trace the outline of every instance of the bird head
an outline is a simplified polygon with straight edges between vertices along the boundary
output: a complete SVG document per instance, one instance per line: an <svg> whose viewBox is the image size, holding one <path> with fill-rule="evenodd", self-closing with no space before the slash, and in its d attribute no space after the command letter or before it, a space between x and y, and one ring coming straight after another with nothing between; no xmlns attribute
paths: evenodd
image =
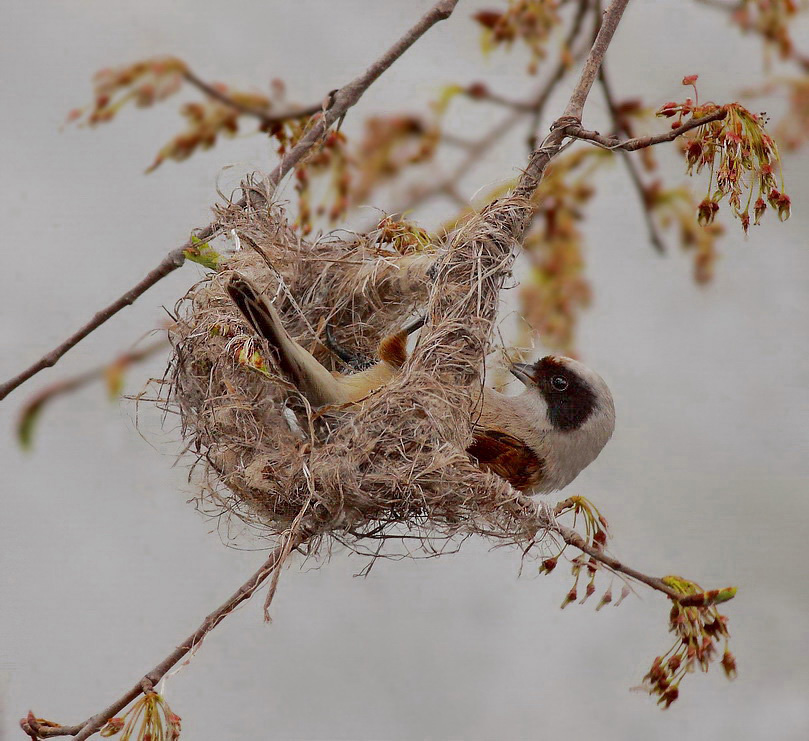
<svg viewBox="0 0 809 741"><path fill-rule="evenodd" d="M550 355L530 364L514 363L509 371L525 385L524 391L518 396L524 417L538 434L536 438L537 452L542 454L552 471L555 488L562 488L575 478L579 472L597 457L612 435L615 424L615 410L612 396L607 385L599 375L582 363L567 357Z"/></svg>

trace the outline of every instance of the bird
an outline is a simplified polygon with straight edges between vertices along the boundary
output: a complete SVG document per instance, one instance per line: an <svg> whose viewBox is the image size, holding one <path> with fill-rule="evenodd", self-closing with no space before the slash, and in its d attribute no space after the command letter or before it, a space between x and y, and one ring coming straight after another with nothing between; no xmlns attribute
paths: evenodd
<svg viewBox="0 0 809 741"><path fill-rule="evenodd" d="M513 362L508 369L524 385L521 394L510 396L483 386L473 410L472 441L466 451L479 467L507 480L515 489L531 495L549 493L566 487L596 458L612 436L615 426L615 411L613 397L605 381L596 372L577 360L559 355L548 355L531 364ZM266 341L280 371L313 407L338 404L357 404L393 379L407 360L407 336L423 325L422 318L381 339L375 360L362 359L337 346L331 333L327 331L327 345L352 369L361 369L350 374L332 373L290 336L273 306L246 276L234 272L225 283L225 291L255 333Z"/></svg>
<svg viewBox="0 0 809 741"><path fill-rule="evenodd" d="M334 374L322 365L317 359L290 336L273 305L265 299L255 285L243 275L234 272L226 281L225 288L230 298L254 331L267 342L279 369L313 407L335 404L349 404L358 402L390 381L407 360L406 338L424 322L419 319L395 333L385 336L378 344L376 361L361 360L339 348L336 354L354 368L362 368L358 372L347 374ZM337 345L327 332L327 343L333 348Z"/></svg>

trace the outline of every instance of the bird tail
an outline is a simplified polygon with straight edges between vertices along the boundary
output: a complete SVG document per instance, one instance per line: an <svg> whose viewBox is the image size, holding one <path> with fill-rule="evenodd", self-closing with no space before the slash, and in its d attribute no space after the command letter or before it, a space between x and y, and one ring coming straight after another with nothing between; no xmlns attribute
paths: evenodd
<svg viewBox="0 0 809 741"><path fill-rule="evenodd" d="M304 348L292 339L284 327L278 314L271 303L267 302L252 282L235 272L226 283L225 288L231 299L255 332L266 340L274 354L279 368L286 378L315 406L343 401L336 381L329 371Z"/></svg>
<svg viewBox="0 0 809 741"><path fill-rule="evenodd" d="M394 334L389 335L381 340L378 349L378 354L379 358L390 365L397 370L401 368L406 361L408 356L407 349L407 343L409 335L421 328L424 324L425 320L423 316L419 316L413 321Z"/></svg>

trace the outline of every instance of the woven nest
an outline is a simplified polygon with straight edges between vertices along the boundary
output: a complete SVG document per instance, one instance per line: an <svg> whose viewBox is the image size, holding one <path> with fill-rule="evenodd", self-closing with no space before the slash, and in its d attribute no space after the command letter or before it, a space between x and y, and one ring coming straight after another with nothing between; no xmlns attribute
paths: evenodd
<svg viewBox="0 0 809 741"><path fill-rule="evenodd" d="M288 227L278 206L258 213L226 208L219 220L238 234L242 247L177 303L177 322L170 334L174 350L169 398L179 411L190 448L197 451L206 471L201 500L258 526L270 538L293 532L312 549L333 538L355 547L366 538L417 537L433 550L437 541L477 533L516 543L532 540L541 526L535 503L492 474L481 471L466 454L482 374L503 281L511 270L515 234L520 235L529 207L517 199L503 199L476 216L441 246L396 250L376 233L306 242ZM399 327L416 311L426 317L413 351L398 377L356 407L311 409L272 365L272 353L248 326L222 287L233 270L245 275L270 295L290 334L329 368L346 371L323 344L327 323L344 346L372 357L381 338Z"/></svg>

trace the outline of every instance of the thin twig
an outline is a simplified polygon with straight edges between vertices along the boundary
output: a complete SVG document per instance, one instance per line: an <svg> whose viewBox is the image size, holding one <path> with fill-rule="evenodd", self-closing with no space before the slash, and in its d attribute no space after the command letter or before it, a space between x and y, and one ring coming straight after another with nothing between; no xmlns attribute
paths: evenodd
<svg viewBox="0 0 809 741"><path fill-rule="evenodd" d="M31 723L32 714L21 720L21 728L33 738L48 738L60 736L74 736L74 741L83 741L97 732L112 718L147 689L153 689L168 671L183 659L192 649L196 649L208 634L212 630L240 604L250 598L257 589L283 564L285 553L300 547L305 538L290 535L286 541L273 550L259 569L227 600L204 619L200 626L166 657L136 682L134 686L103 710L83 723L73 726L63 726L39 723Z"/></svg>
<svg viewBox="0 0 809 741"><path fill-rule="evenodd" d="M625 165L628 173L639 196L641 203L641 207L647 227L651 244L658 253L662 254L666 251L665 243L651 212L646 188L637 165L630 153L621 149L621 158ZM628 136L632 136L628 126L619 114L615 98L603 64L599 72L599 80L609 112L616 130Z"/></svg>
<svg viewBox="0 0 809 741"><path fill-rule="evenodd" d="M429 11L361 75L329 97L329 101L319 120L294 148L290 150L272 172L267 181L272 191L281 180L317 143L330 126L342 118L351 107L356 104L371 84L429 29L438 22L449 17L459 0L439 0ZM0 400L40 371L52 366L68 351L122 309L131 304L147 290L183 264L185 260L185 251L195 247L190 238L185 244L170 251L146 277L110 305L95 314L89 322L27 369L0 386ZM194 234L197 239L206 242L219 232L219 225L214 222ZM237 205L243 208L247 203L247 197L238 200Z"/></svg>
<svg viewBox="0 0 809 741"><path fill-rule="evenodd" d="M591 50L586 61L578 83L562 116L581 120L584 106L606 52L621 19L629 0L614 0L604 13L602 23Z"/></svg>
<svg viewBox="0 0 809 741"><path fill-rule="evenodd" d="M139 348L122 353L111 361L48 385L29 398L20 410L18 426L18 436L25 446L26 429L29 425L32 415L39 415L43 407L57 397L77 390L104 377L114 368L121 368L141 362L162 351L168 350L170 343L164 338Z"/></svg>
<svg viewBox="0 0 809 741"><path fill-rule="evenodd" d="M641 177L638 166L629 153L625 151L621 151L621 158L625 165L629 176L639 196L641 203L641 208L646 224L650 242L654 249L660 254L664 254L666 250L665 242L652 215L648 200L646 187Z"/></svg>
<svg viewBox="0 0 809 741"><path fill-rule="evenodd" d="M510 99L489 90L484 87L479 87L473 84L467 87L462 93L473 100L489 102L500 106L506 108L525 113L529 113L533 110L531 102Z"/></svg>
<svg viewBox="0 0 809 741"><path fill-rule="evenodd" d="M647 575L625 564L601 550L587 543L583 537L574 529L554 522L548 526L550 530L557 532L566 544L573 546L607 567L611 570L625 575L635 580L643 583L675 600L680 600L685 596L668 586L664 581L659 578Z"/></svg>
<svg viewBox="0 0 809 741"><path fill-rule="evenodd" d="M426 188L419 189L404 203L399 207L392 210L396 213L408 212L437 195L446 195L452 199L452 191L457 188L457 183L476 165L480 162L483 155L522 119L525 114L518 111L513 111L468 147L467 154L451 173L437 183Z"/></svg>
<svg viewBox="0 0 809 741"><path fill-rule="evenodd" d="M685 596L675 591L659 578L646 575L610 556L600 549L589 544L575 529L564 526L556 521L557 517L575 507L576 503L575 498L568 498L559 502L547 513L553 516L544 523L548 530L558 533L564 542L580 550L606 566L613 571L621 573L645 584L661 592L674 599L680 600Z"/></svg>
<svg viewBox="0 0 809 741"><path fill-rule="evenodd" d="M516 196L528 198L535 192L551 159L561 151L564 140L569 136L568 131L581 129L581 117L585 103L607 50L629 0L613 0L604 13L602 23L586 61L578 82L573 92L562 116L554 122L548 135L538 148L534 150L514 192Z"/></svg>
<svg viewBox="0 0 809 741"><path fill-rule="evenodd" d="M727 110L723 107L719 107L714 111L701 117L692 119L678 127L662 134L637 137L622 141L613 136L606 136L596 131L587 130L577 126L568 127L566 136L592 142L604 148L612 150L634 151L659 144L670 142L687 132L711 122L724 119L727 115Z"/></svg>
<svg viewBox="0 0 809 741"><path fill-rule="evenodd" d="M330 106L325 110L322 117L283 158L266 179L269 191L273 191L284 177L321 139L329 128L344 117L349 108L356 104L367 89L384 72L428 30L438 22L447 18L452 14L459 0L440 0L431 9L373 64L361 75L335 93Z"/></svg>
<svg viewBox="0 0 809 741"><path fill-rule="evenodd" d="M321 111L322 107L321 103L305 107L298 108L279 113L269 113L268 109L251 106L234 99L225 92L201 79L191 69L184 69L183 78L206 95L234 109L243 114L257 118L265 126L270 126L284 121L309 117Z"/></svg>
<svg viewBox="0 0 809 741"><path fill-rule="evenodd" d="M564 51L570 51L581 32L591 0L580 0L569 31L562 44L562 50L556 67L548 80L544 94L539 97L535 103L530 128L529 140L530 150L533 151L537 144L535 134L538 128L541 116L548 98L557 85L564 77L571 67ZM573 57L577 61L579 52Z"/></svg>
<svg viewBox="0 0 809 741"><path fill-rule="evenodd" d="M397 213L409 211L437 195L445 195L454 201L458 200L457 185L475 165L479 164L484 154L530 113L532 117L531 130L536 129L536 123L540 118L551 95L570 68L569 64L562 53L559 60L551 73L528 102L517 106L511 106L511 112L481 137L467 145L467 154L451 173L437 183L414 193L409 200L392 210ZM570 48L577 39L581 31L588 0L580 0L580 6L574 18L569 31L562 43L562 48ZM465 201L458 204L464 206L468 205Z"/></svg>
<svg viewBox="0 0 809 741"><path fill-rule="evenodd" d="M185 251L194 247L190 239L184 245L169 252L153 270L134 286L108 306L95 314L86 324L28 368L0 386L0 400L4 399L9 393L41 371L54 365L63 355L122 309L130 305L147 290L185 263ZM207 229L199 237L205 242Z"/></svg>

